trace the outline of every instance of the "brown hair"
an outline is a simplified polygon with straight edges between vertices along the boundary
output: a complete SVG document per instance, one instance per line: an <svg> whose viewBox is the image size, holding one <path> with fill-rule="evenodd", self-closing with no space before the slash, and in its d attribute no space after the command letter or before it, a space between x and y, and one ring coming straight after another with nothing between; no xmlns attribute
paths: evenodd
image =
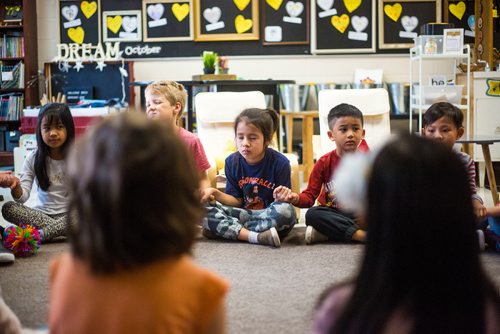
<svg viewBox="0 0 500 334"><path fill-rule="evenodd" d="M164 80L159 80L161 81L156 81L148 85L145 90L145 94L156 94L163 95L169 102L172 106L177 103L181 103L181 112L178 113L176 117L176 124L182 116L182 112L185 107L187 99L187 92L182 84L178 83L174 81Z"/></svg>
<svg viewBox="0 0 500 334"><path fill-rule="evenodd" d="M203 212L198 193L200 179L191 156L175 132L165 124L148 120L144 114L137 112L127 112L108 117L86 134L71 153L68 165L69 186L72 194L69 208L78 223L69 230L73 254L88 263L94 273L110 273L125 269L132 269L146 265L158 260L189 253L193 242L196 224L201 221Z"/></svg>
<svg viewBox="0 0 500 334"><path fill-rule="evenodd" d="M271 143L274 135L279 125L279 117L276 111L272 109L249 108L244 110L236 117L234 125L234 131L236 135L237 125L242 121L253 125L257 128L263 133L264 139L266 142Z"/></svg>

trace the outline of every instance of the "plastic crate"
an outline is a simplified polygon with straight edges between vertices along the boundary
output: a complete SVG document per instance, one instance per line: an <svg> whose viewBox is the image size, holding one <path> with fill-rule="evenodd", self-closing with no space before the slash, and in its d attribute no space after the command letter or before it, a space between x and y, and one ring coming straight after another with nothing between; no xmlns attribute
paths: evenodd
<svg viewBox="0 0 500 334"><path fill-rule="evenodd" d="M92 116L86 117L78 116L74 116L73 119L75 127L75 136L77 137L81 135L90 127L98 121L102 116ZM21 117L21 125L19 130L23 134L34 134L35 132L37 121L37 117Z"/></svg>

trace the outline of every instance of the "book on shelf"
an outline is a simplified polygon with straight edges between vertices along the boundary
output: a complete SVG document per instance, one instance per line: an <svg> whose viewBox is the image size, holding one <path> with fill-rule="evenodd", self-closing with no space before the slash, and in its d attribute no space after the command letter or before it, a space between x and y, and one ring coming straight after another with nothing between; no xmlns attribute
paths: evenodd
<svg viewBox="0 0 500 334"><path fill-rule="evenodd" d="M24 89L24 62L19 62L13 65L5 62L0 62L0 68L1 82L0 89Z"/></svg>
<svg viewBox="0 0 500 334"><path fill-rule="evenodd" d="M0 97L0 120L19 120L21 116L22 111L24 108L24 98L23 94L2 94Z"/></svg>
<svg viewBox="0 0 500 334"><path fill-rule="evenodd" d="M22 35L20 35L16 32L9 32L9 34L0 35L0 58L19 58L24 57L24 39Z"/></svg>

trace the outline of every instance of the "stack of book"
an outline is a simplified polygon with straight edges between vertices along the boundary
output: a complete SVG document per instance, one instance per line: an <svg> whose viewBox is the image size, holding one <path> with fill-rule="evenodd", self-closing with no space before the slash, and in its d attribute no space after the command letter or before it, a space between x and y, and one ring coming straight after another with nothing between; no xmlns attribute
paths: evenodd
<svg viewBox="0 0 500 334"><path fill-rule="evenodd" d="M21 116L21 113L24 108L24 98L23 94L4 94L0 96L0 120L19 120Z"/></svg>
<svg viewBox="0 0 500 334"><path fill-rule="evenodd" d="M0 89L12 89L17 88L24 89L24 66L23 62L19 62L14 65L8 65L4 63L0 62L1 84Z"/></svg>
<svg viewBox="0 0 500 334"><path fill-rule="evenodd" d="M24 57L24 39L22 36L18 36L0 35L0 58L19 58Z"/></svg>

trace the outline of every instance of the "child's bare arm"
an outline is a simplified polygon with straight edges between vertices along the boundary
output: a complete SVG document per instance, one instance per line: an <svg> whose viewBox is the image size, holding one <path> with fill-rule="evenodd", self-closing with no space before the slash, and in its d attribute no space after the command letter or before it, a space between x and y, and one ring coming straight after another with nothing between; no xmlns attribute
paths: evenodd
<svg viewBox="0 0 500 334"><path fill-rule="evenodd" d="M474 198L472 201L473 203L473 207L475 216L479 219L485 218L487 216L488 212L486 208L482 202L477 199Z"/></svg>
<svg viewBox="0 0 500 334"><path fill-rule="evenodd" d="M290 203L294 205L298 204L299 199L299 195L298 194L291 191L292 190L287 187L283 186L278 186L273 192L273 196L276 202L285 202Z"/></svg>
<svg viewBox="0 0 500 334"><path fill-rule="evenodd" d="M496 207L491 207L486 209L488 217L489 216L500 217L500 206L494 206Z"/></svg>
<svg viewBox="0 0 500 334"><path fill-rule="evenodd" d="M209 188L202 189L201 192L202 193L201 200L202 203L209 201L215 200L223 204L228 206L241 207L243 203L242 199L239 199L231 195L225 193L215 188L207 187Z"/></svg>

